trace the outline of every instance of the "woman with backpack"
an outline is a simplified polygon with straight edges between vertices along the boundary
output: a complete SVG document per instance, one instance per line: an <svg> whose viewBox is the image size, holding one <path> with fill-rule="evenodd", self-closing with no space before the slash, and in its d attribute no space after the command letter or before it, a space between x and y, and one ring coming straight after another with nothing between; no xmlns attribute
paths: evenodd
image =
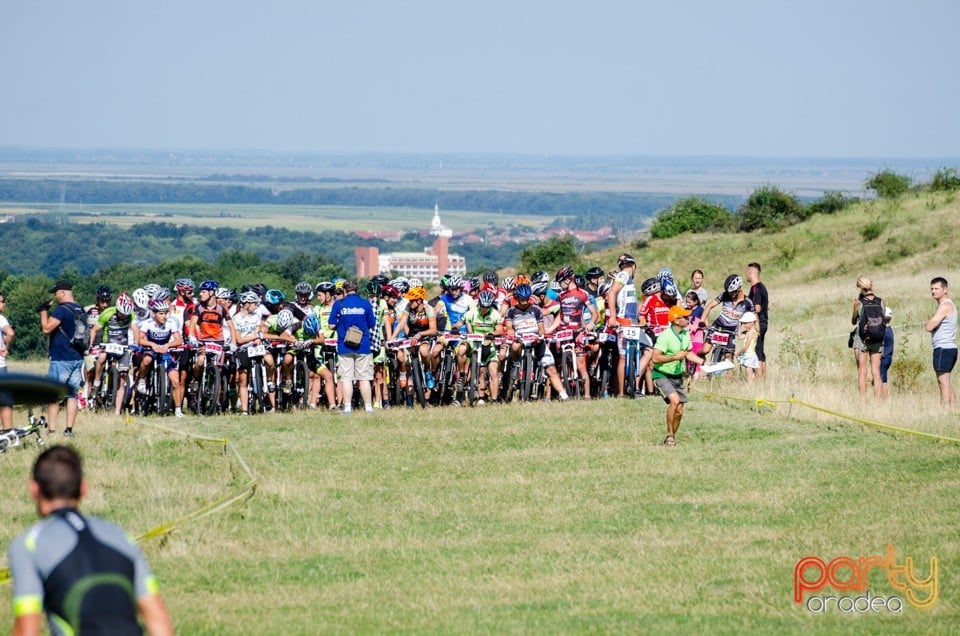
<svg viewBox="0 0 960 636"><path fill-rule="evenodd" d="M886 310L883 300L873 293L871 279L861 273L855 282L860 294L854 302L851 322L855 327L853 337L853 347L857 360L859 393L862 399L866 395L868 367L871 373L875 397L882 398L882 386L880 368L885 328L884 317Z"/></svg>

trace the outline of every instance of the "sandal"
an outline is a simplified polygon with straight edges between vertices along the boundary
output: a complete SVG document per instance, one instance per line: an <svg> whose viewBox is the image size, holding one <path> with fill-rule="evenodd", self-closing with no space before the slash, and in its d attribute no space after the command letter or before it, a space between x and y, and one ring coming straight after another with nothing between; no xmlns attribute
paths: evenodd
<svg viewBox="0 0 960 636"><path fill-rule="evenodd" d="M662 444L662 445L672 447L676 445L675 437L672 435L667 435Z"/></svg>

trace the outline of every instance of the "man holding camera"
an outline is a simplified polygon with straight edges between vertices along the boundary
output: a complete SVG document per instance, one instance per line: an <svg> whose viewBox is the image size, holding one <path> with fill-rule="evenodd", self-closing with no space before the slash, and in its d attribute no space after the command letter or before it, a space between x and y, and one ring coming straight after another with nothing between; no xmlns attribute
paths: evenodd
<svg viewBox="0 0 960 636"><path fill-rule="evenodd" d="M78 409L78 392L83 383L83 353L73 346L72 339L76 327L74 309L83 309L75 301L72 290L72 284L65 280L59 280L47 292L53 294L57 305L51 312L52 300L43 301L37 308L40 316L41 331L50 337L48 353L50 360L48 377L69 387L66 397L66 426L64 436L72 436ZM48 405L47 419L49 428L47 434L54 433L61 405L57 402Z"/></svg>

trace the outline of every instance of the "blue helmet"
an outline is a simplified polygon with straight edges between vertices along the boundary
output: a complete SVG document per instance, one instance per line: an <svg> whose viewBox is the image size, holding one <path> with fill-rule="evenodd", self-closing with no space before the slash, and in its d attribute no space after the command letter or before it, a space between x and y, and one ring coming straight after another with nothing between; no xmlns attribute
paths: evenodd
<svg viewBox="0 0 960 636"><path fill-rule="evenodd" d="M320 331L320 325L318 317L315 313L309 313L304 319L302 325L305 334L312 338L317 336Z"/></svg>
<svg viewBox="0 0 960 636"><path fill-rule="evenodd" d="M514 291L514 296L519 299L529 299L532 294L532 289L530 285L523 283L525 284L518 285Z"/></svg>
<svg viewBox="0 0 960 636"><path fill-rule="evenodd" d="M276 289L268 289L264 296L264 302L268 304L278 304L284 301L285 297L284 293L280 290Z"/></svg>
<svg viewBox="0 0 960 636"><path fill-rule="evenodd" d="M215 280L204 280L200 285L199 289L207 291L216 291L220 287L219 283Z"/></svg>

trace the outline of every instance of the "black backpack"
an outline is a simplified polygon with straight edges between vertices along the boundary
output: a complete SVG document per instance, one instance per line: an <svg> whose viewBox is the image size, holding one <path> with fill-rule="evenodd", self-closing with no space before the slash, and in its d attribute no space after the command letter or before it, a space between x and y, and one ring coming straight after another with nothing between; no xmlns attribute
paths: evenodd
<svg viewBox="0 0 960 636"><path fill-rule="evenodd" d="M885 330L884 314L884 310L881 298L875 296L874 299L860 298L861 306L860 315L858 325L858 332L861 340L866 344L875 344L883 342Z"/></svg>
<svg viewBox="0 0 960 636"><path fill-rule="evenodd" d="M87 322L88 318L87 314L81 306L77 304L72 303L63 305L72 312L74 320L74 330L72 336L68 336L61 326L60 330L63 335L69 338L71 346L80 353L84 353L90 348L90 330Z"/></svg>

